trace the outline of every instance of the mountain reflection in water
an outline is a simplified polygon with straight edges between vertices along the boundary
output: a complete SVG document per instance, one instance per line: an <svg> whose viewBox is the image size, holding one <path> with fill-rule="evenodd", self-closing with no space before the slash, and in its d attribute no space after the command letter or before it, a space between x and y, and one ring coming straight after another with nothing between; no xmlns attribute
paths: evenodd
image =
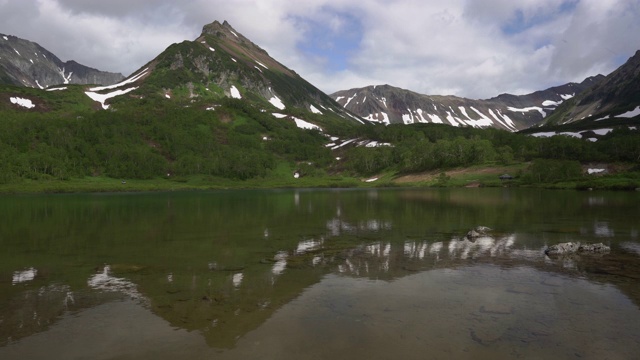
<svg viewBox="0 0 640 360"><path fill-rule="evenodd" d="M1 232L2 245L8 250L0 267L0 359L40 357L55 349L71 357L112 358L135 352L137 358L207 357L250 358L266 353L283 358L323 358L347 351L360 358L419 358L430 348L435 357L545 357L560 353L562 357L623 356L640 350L633 331L640 317L640 247L635 223L629 221L639 202L608 193L591 202L583 193L504 191L477 192L422 190L391 190L387 191L297 191L129 196L100 197L43 197L42 202L14 200L13 222ZM610 255L549 258L542 251L549 245L567 241L604 242L612 247ZM129 344L124 339L91 337L123 326L149 346L133 344L110 349L103 355L92 353L111 343ZM471 242L463 234L477 224L497 229ZM86 342L74 342L75 351L58 344L67 332ZM36 220L42 231L27 227ZM104 322L102 329L89 321ZM604 328L616 325L615 334ZM549 209L543 212L538 209L544 203Z"/></svg>

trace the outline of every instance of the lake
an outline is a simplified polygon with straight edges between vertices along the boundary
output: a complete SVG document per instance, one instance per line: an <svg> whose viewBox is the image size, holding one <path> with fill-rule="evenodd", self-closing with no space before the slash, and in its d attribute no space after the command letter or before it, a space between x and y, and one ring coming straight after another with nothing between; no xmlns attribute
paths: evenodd
<svg viewBox="0 0 640 360"><path fill-rule="evenodd" d="M0 359L504 359L522 358L631 359L640 352L640 192L587 192L500 188L476 189L278 190L113 194L26 195L0 196ZM569 241L610 245L609 254L549 258L543 253L546 246ZM464 235L478 224L492 228L491 234L471 241Z"/></svg>

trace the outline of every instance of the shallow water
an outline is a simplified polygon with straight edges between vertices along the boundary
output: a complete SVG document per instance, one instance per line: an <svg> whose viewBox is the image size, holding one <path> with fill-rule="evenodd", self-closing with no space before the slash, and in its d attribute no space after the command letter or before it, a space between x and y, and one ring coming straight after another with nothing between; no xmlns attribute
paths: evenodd
<svg viewBox="0 0 640 360"><path fill-rule="evenodd" d="M4 249L0 257L0 359L211 359L268 358L289 359L366 358L439 359L558 358L629 359L639 352L640 308L640 243L636 218L640 211L640 193L542 191L523 189L394 189L390 190L305 190L208 192L141 194L17 196L0 198L0 245ZM546 246L564 241L602 242L612 247L611 254L550 259L542 253ZM469 242L463 235L476 224L494 228L490 235Z"/></svg>

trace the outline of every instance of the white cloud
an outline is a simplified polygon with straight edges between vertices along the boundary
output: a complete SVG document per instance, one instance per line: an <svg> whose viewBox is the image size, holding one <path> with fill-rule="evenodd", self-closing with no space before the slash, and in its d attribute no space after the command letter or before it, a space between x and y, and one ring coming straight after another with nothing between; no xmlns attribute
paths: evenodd
<svg viewBox="0 0 640 360"><path fill-rule="evenodd" d="M286 0L194 0L177 2L166 0L115 0L107 2L95 0L0 0L0 31L38 42L64 60L73 60L103 70L121 72L128 75L152 59L172 43L197 38L203 25L216 20L228 20L234 28L265 49L275 58L326 92L368 85L385 83L427 94L450 94L480 98L491 97L503 92L524 93L571 81L578 81L598 73L609 73L640 48L640 0L431 0L372 0L357 2L342 0L311 0L295 2ZM302 52L300 44L309 44L313 29L310 23L326 25L326 31L338 42L348 27L348 21L357 21L362 33L352 50L342 53L335 52L332 43L312 44L327 54ZM334 56L346 56L346 69L330 70Z"/></svg>

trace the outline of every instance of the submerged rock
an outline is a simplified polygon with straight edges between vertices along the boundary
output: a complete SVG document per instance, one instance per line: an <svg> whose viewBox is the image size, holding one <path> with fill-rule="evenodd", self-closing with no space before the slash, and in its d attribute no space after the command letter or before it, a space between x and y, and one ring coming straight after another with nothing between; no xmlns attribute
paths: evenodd
<svg viewBox="0 0 640 360"><path fill-rule="evenodd" d="M610 251L610 247L605 245L601 243L593 244L586 244L582 245L579 243L568 242L566 243L562 243L550 246L545 250L545 254L551 256L556 255L563 255L596 253L600 254L603 253L607 253Z"/></svg>

